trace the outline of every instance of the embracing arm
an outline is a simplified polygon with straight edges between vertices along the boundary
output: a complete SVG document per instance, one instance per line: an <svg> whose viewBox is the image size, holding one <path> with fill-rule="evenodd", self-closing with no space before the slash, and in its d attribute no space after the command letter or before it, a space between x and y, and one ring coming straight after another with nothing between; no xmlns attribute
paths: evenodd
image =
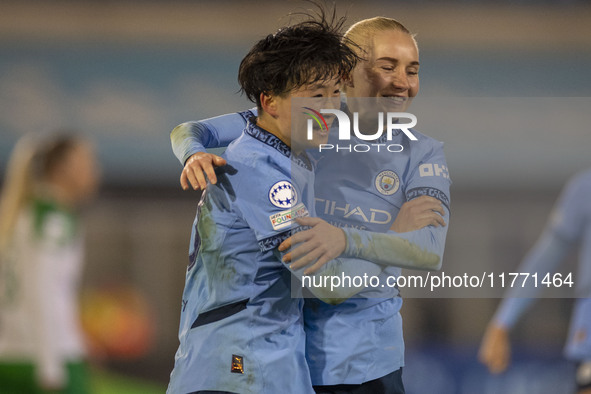
<svg viewBox="0 0 591 394"><path fill-rule="evenodd" d="M385 233L379 233L351 228L343 229L346 235L347 243L343 253L345 256L361 258L386 266L393 266L410 269L429 270L437 270L441 268L450 216L448 197L449 193L449 185L441 187L445 192L432 187L415 187L409 194L411 199L404 204L390 230Z"/></svg>
<svg viewBox="0 0 591 394"><path fill-rule="evenodd" d="M298 279L300 286L304 287L312 293L317 298L329 304L336 305L354 296L366 288L363 282L360 286L350 285L346 285L344 278L347 277L370 277L379 275L382 270L380 266L365 260L340 257L329 261L325 264L316 272L312 274L308 274L304 267L294 269L292 265L287 266L294 277ZM284 262L284 253L279 251L279 249L275 249L275 256L282 262Z"/></svg>
<svg viewBox="0 0 591 394"><path fill-rule="evenodd" d="M288 260L294 260L294 268L314 263L306 272L313 272L330 259L339 256L363 259L385 266L395 266L405 268L427 270L439 270L441 266L450 215L449 191L451 182L449 177L441 143L436 143L421 156L420 160L411 164L411 171L405 193L406 199L389 231L384 233L348 228L339 229L345 237L333 236L329 241L325 240L333 231L332 226L317 218L318 223L310 223L315 230L318 226L319 231L296 234L292 243L307 242L287 256ZM291 246L290 239L281 246L286 249ZM343 243L339 243L342 237Z"/></svg>
<svg viewBox="0 0 591 394"><path fill-rule="evenodd" d="M447 227L433 228L429 226L419 230L405 233L397 233L390 230L386 233L378 233L350 228L343 229L347 237L347 244L343 255L369 260L381 265L424 270L439 270L441 266L445 242Z"/></svg>
<svg viewBox="0 0 591 394"><path fill-rule="evenodd" d="M256 116L256 109L236 113L228 114L199 121L184 122L173 129L170 136L173 151L175 155L184 166L181 176L181 185L185 190L189 188L189 183L196 189L205 189L207 183L204 176L204 172L214 185L217 181L213 168L225 164L225 160L215 154L207 153L206 148L215 148L226 147L234 140L240 136L249 117Z"/></svg>
<svg viewBox="0 0 591 394"><path fill-rule="evenodd" d="M183 123L173 129L170 136L172 148L175 155L184 166L188 159L194 154L198 152L204 152L208 148L219 148L226 147L234 140L239 137L247 121L248 117L257 115L255 109L247 111L227 114L198 121L191 121Z"/></svg>
<svg viewBox="0 0 591 394"><path fill-rule="evenodd" d="M417 229L403 233L398 233L391 230L386 233L381 233L349 228L338 228L319 218L303 218L297 219L299 224L313 226L308 230L295 234L280 245L279 250L284 251L294 245L293 249L284 255L284 262L294 262L291 266L295 270L313 264L303 272L307 274L313 273L329 261L337 257L367 260L383 266L393 266L416 269L435 270L440 268L444 248L447 229L445 222L449 216L441 216L428 207L429 212L424 214L421 210L403 222L397 220L400 227ZM421 200L418 205L435 206L429 197L424 196L416 199ZM395 227L396 222L391 226Z"/></svg>
<svg viewBox="0 0 591 394"><path fill-rule="evenodd" d="M451 183L442 143L434 140L427 140L423 142L430 148L418 150L423 154L416 155L418 160L411 161L409 166L411 169L405 191L406 202L401 208L390 230L383 235L360 230L347 229L347 247L345 254L370 259L378 264L395 266L405 268L425 270L437 270L441 268L450 217L450 189Z"/></svg>

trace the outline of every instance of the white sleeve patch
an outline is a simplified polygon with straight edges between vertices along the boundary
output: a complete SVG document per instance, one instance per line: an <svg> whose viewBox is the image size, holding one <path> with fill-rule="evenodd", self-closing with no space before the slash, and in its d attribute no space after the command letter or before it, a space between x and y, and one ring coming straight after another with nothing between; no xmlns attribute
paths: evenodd
<svg viewBox="0 0 591 394"><path fill-rule="evenodd" d="M446 166L432 163L427 163L419 166L419 171L420 177L435 176L440 176L446 179L449 179L449 174Z"/></svg>
<svg viewBox="0 0 591 394"><path fill-rule="evenodd" d="M294 222L296 218L309 216L309 212L303 203L301 203L290 209L276 213L270 216L269 217L274 230L280 230L290 226Z"/></svg>

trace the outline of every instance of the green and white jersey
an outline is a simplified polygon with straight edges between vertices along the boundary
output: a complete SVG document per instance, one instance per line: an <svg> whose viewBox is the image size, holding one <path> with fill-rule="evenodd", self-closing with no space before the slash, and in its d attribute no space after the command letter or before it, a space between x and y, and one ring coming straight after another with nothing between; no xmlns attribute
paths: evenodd
<svg viewBox="0 0 591 394"><path fill-rule="evenodd" d="M65 362L80 360L85 354L78 315L78 290L83 260L83 248L75 216L48 200L36 200L23 210L17 220L13 239L0 264L0 360L4 362L33 362L40 380L58 385L64 382L66 374Z"/></svg>

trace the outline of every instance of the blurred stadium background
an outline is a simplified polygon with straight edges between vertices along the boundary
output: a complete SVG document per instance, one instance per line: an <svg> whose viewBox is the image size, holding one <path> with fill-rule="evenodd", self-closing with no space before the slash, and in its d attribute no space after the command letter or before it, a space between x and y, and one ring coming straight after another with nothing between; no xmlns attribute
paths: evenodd
<svg viewBox="0 0 591 394"><path fill-rule="evenodd" d="M252 105L237 93L236 75L239 62L254 41L290 21L284 15L307 5L297 1L22 1L0 2L0 173L4 173L6 161L15 142L23 133L67 127L84 131L96 141L104 172L102 194L87 211L88 258L84 284L91 288L130 285L142 292L151 308L154 341L148 353L136 360L106 359L97 378L112 382L112 376L132 378L130 390L163 392L173 364L190 229L199 195L195 192L181 192L178 182L181 166L170 151L169 132L178 123L248 108ZM452 219L443 270L461 271L467 267L513 269L540 233L559 190L570 176L591 164L588 112L591 94L591 8L586 1L349 1L338 1L339 11L347 13L349 23L378 14L397 18L418 35L421 60L421 100L461 111L461 119L444 116L417 128L444 142L452 179ZM499 300L492 298L409 298L403 306L408 366L404 372L408 393L567 393L571 385L572 366L560 358L572 302L568 299L543 299L521 322L511 336L516 346L514 367L501 377L492 377L476 362L476 352L482 333ZM506 107L520 108L542 100L548 120L536 123L531 116L533 124L516 127L501 122L505 116L469 110L468 103L487 99ZM113 388L102 382L102 392L119 392ZM563 110L552 112L554 102ZM574 108L567 117L564 108Z"/></svg>

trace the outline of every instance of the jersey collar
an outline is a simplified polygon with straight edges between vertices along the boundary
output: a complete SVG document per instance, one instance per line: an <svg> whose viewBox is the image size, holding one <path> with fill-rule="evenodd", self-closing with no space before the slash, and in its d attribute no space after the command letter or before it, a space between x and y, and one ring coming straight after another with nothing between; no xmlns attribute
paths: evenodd
<svg viewBox="0 0 591 394"><path fill-rule="evenodd" d="M276 150L287 158L289 158L297 164L309 170L312 170L311 162L306 153L302 153L297 155L293 154L289 146L279 139L278 137L264 129L256 125L256 118L252 117L248 121L245 129L245 133L267 145Z"/></svg>

